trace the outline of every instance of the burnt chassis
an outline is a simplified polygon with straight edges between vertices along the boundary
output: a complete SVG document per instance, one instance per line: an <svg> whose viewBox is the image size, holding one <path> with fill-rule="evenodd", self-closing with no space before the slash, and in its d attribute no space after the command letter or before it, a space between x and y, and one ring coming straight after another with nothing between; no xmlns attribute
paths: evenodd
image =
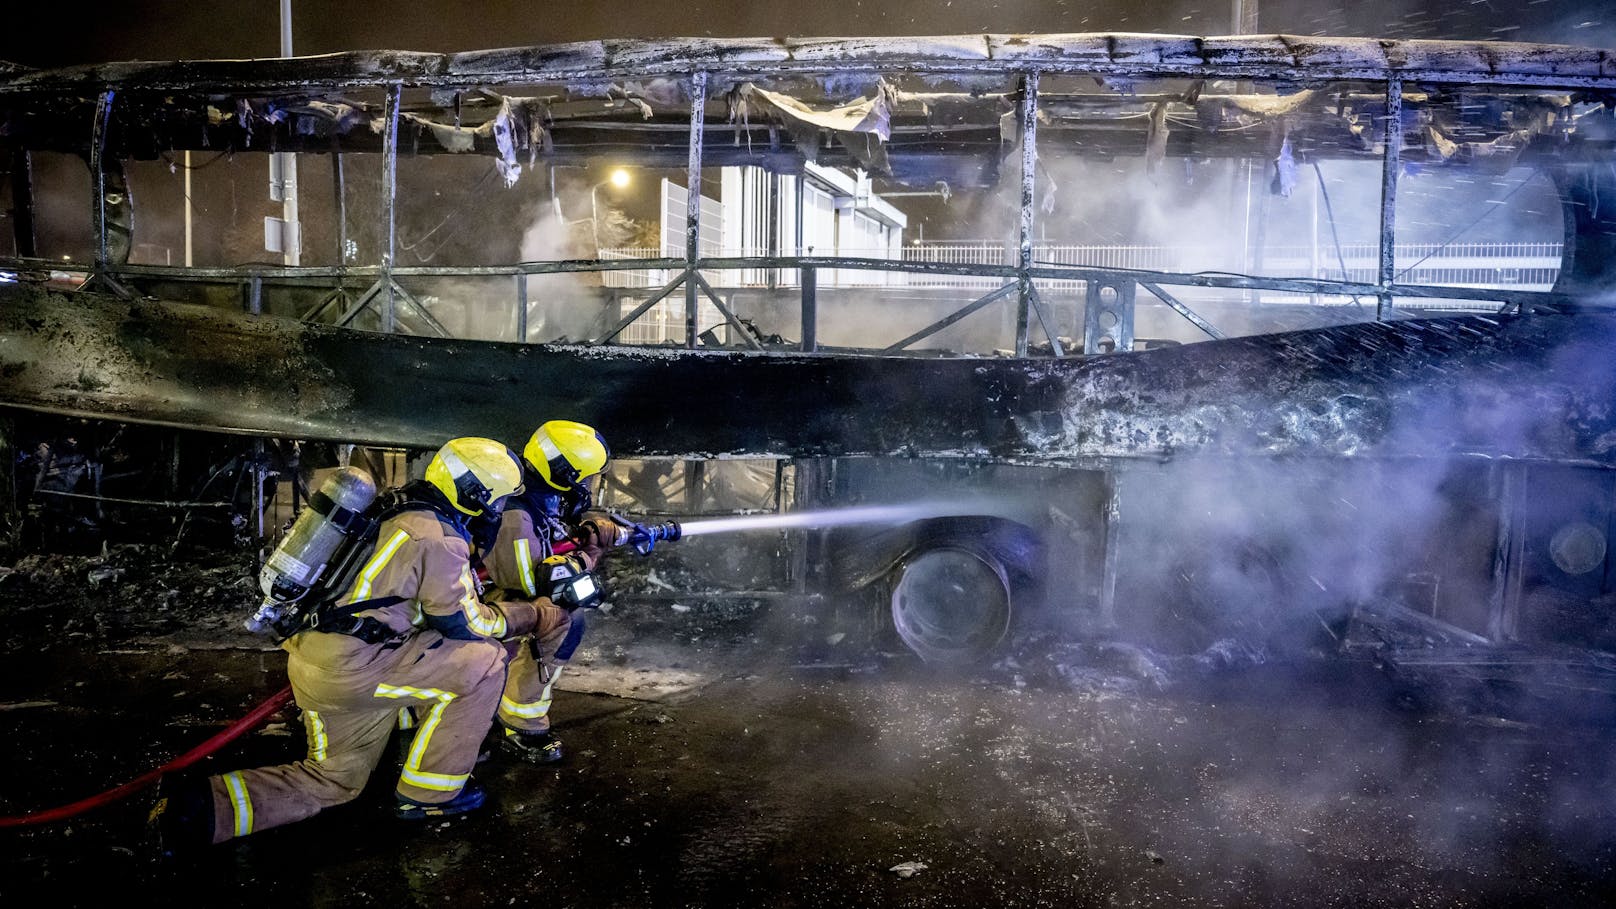
<svg viewBox="0 0 1616 909"><path fill-rule="evenodd" d="M1099 469L1199 452L1223 457L1478 458L1506 464L1489 475L1499 514L1486 600L1500 616L1518 601L1525 554L1512 503L1524 481L1509 462L1605 471L1610 452L1597 441L1611 384L1602 371L1532 375L1551 349L1581 334L1600 335L1616 262L1616 213L1593 203L1613 190L1611 108L1616 66L1604 51L1526 45L1272 37L1221 39L1110 35L957 38L893 41L614 42L445 56L387 52L291 61L120 64L51 72L9 71L0 81L11 153L17 253L0 265L25 277L61 268L35 257L27 156L34 150L74 151L90 163L94 249L85 290L66 301L7 291L5 402L19 407L276 436L424 446L461 430L519 433L508 413L559 405L592 413L625 452L662 455L937 456ZM486 87L527 82L607 83L606 103L630 102L623 80L667 78L681 84L686 106L652 110L651 125L686 124L683 149L643 147L640 160L684 163L691 201L699 199L702 166L742 162L790 173L803 156L774 142L737 142L717 100L749 79L830 74L871 80L898 70L957 80L1014 75L1012 156L1022 178L1016 264L967 266L816 256L709 257L698 248L700 204L688 205L686 255L628 263L596 260L471 267L402 267L394 261L398 158L440 152L430 135L452 103L457 129L463 100L486 96ZM1031 261L1040 113L1086 100L1040 96L1041 79L1076 75L1103 80L1187 79L1192 87L1148 105L1193 105L1210 79L1287 92L1334 80L1378 85L1365 132L1346 142L1330 116L1302 117L1289 127L1310 155L1377 159L1382 167L1379 263L1373 283L1045 266ZM382 245L372 266L184 268L126 264L133 207L120 162L169 150L207 147L382 155ZM1567 252L1554 291L1546 293L1398 284L1394 256L1397 186L1405 160L1436 164L1446 146L1410 127L1431 96L1462 100L1470 93L1497 95L1462 156L1501 140L1542 107L1554 113L1519 138L1518 161L1549 173L1563 201ZM597 337L599 351L407 340L374 344L358 335L140 302L141 297L204 299L249 313L443 333L398 279L452 275L510 279L520 305L534 276L631 268L671 268L678 277ZM998 300L1015 301L1014 354L1028 356L1042 327L1052 360L940 365L819 354L815 272L828 267L996 277L1004 286L887 350L895 354ZM1051 330L1034 282L1078 278L1088 287L1082 351L1132 350L1135 291L1144 289L1213 339L1223 332L1173 293L1179 286L1354 296L1374 300L1377 324L1218 345L1216 353L1151 352L1148 364L1071 359ZM693 316L707 270L797 268L801 272L799 357L702 351ZM1448 435L1393 432L1395 419L1438 399L1472 415L1523 389L1550 402L1545 422L1579 426L1569 439L1545 430L1501 441L1480 418ZM1159 144L1163 155L1251 157L1267 151L1244 130L1169 135L1071 116L1062 122L1100 156ZM687 301L686 364L608 344L653 303L679 290ZM1102 506L1079 517L1103 536L1095 614L1114 618L1119 537L1126 503L1112 484ZM335 129L263 99L305 102L350 90L383 93L361 128ZM1431 299L1467 301L1510 318L1418 326L1397 321ZM659 390L685 382L747 390L693 414ZM593 394L560 374L578 356L611 373L611 395ZM486 400L469 401L445 364L477 360ZM560 117L536 154L579 159ZM386 397L385 381L403 378L428 392L405 406ZM646 134L619 120L607 125L629 160ZM865 164L845 141L821 150L830 164ZM885 151L901 162L902 108ZM997 127L974 153L1003 158ZM348 368L356 358L384 365L371 380ZM913 390L883 401L866 393L895 383ZM469 138L471 153L501 154L481 133ZM1288 415L1279 431L1252 416L1265 411ZM467 103L468 128L495 122L477 114ZM1485 630L1507 640L1508 622ZM239 116L208 117L214 104Z"/></svg>
<svg viewBox="0 0 1616 909"><path fill-rule="evenodd" d="M927 662L946 666L1016 657L1011 666L1038 667L1061 642L1089 642L1075 657L1161 689L1263 664L1335 678L1356 666L1380 679L1389 697L1416 709L1532 720L1549 714L1572 722L1606 722L1616 706L1616 616L1612 566L1602 547L1566 542L1568 527L1605 540L1616 526L1616 484L1607 468L1539 463L1428 462L1413 464L1322 464L1305 459L1263 465L1213 461L1110 463L1098 468L999 465L984 478L998 495L1062 488L1014 517L980 516L922 521L896 528L832 530L811 536L807 552L821 564L807 586L827 590L822 604L883 649L909 648ZM974 599L903 610L900 592L916 563L939 553L959 554L1002 582L1004 596L957 586ZM854 499L901 484L944 488L935 469L892 458L799 463L797 470L845 475L838 487ZM1318 538L1297 542L1298 516L1285 496L1326 496L1357 515L1335 520L1310 514L1307 525ZM1255 479L1282 491L1231 515L1202 512L1208 496L1266 496L1238 490ZM1385 543L1367 565L1334 560L1327 550L1379 534ZM1412 476L1439 477L1436 504L1397 500ZM956 482L965 490L984 465L954 465Z"/></svg>
<svg viewBox="0 0 1616 909"><path fill-rule="evenodd" d="M981 661L1001 653L1014 635L1030 624L1023 612L1036 616L1043 604L1048 559L1040 530L1015 519L984 514L927 519L891 528L838 530L824 533L815 545L825 554L809 584L829 589L828 597L848 626L858 628L877 646L907 647L924 661L944 666Z"/></svg>

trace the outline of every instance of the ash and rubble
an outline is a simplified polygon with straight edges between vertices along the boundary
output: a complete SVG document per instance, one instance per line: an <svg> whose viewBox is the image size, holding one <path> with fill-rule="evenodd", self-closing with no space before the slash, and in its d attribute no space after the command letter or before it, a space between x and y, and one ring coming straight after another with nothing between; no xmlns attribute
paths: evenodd
<svg viewBox="0 0 1616 909"><path fill-rule="evenodd" d="M837 677L918 671L959 675L975 684L1012 691L1031 688L1090 696L1174 697L1211 682L1308 666L1349 665L1399 680L1385 689L1390 699L1406 696L1412 684L1450 693L1465 679L1479 685L1513 682L1537 700L1575 689L1591 700L1588 712L1616 708L1616 655L1585 647L1501 646L1395 601L1381 600L1308 614L1309 635L1223 636L1196 650L1162 649L1119 632L1087 638L1037 623L1024 623L989 658L974 665L926 667L891 634L872 634L860 610L836 610L834 601L857 593L749 593L717 588L696 566L620 557L608 563L604 577L609 597L598 610L584 613L590 631L560 687L566 690L621 694L661 686L672 676L681 692L716 678L783 669L832 672ZM0 653L39 652L42 644L80 652L157 654L193 651L279 653L275 644L241 626L260 599L253 550L191 548L176 554L167 545L109 544L100 555L25 554L0 567L0 600L9 626ZM1468 702L1431 698L1424 705L1458 715L1505 709L1505 701Z"/></svg>
<svg viewBox="0 0 1616 909"><path fill-rule="evenodd" d="M32 553L17 557L0 572L0 596L5 602L8 633L0 638L0 649L9 652L39 645L41 636L84 647L121 646L156 640L202 646L269 646L259 638L239 639L240 619L257 601L259 594L253 577L254 559L252 551L204 551L174 559L169 546L157 544L121 544L108 546L103 556Z"/></svg>
<svg viewBox="0 0 1616 909"><path fill-rule="evenodd" d="M1608 798L1616 746L1606 725L1398 708L1358 662L1307 662L1228 640L1195 654L1169 655L1131 644L1027 634L992 666L944 671L851 638L831 647L834 621L805 604L747 602L681 587L699 576L653 560L629 562L557 695L557 726L575 756L559 769L489 764L477 770L496 800L483 814L423 831L399 831L377 818L388 772L356 805L219 850L177 880L154 880L140 858L141 799L54 827L9 834L0 892L12 905L33 905L47 892L69 905L147 893L253 905L313 901L335 888L356 904L427 904L452 891L464 905L496 905L565 892L569 905L617 905L654 900L696 905L736 901L811 906L902 902L907 905L1336 904L1398 905L1522 900L1597 905L1616 884L1616 807ZM9 618L0 727L13 744L0 759L6 778L34 781L0 793L4 813L69 799L127 777L196 741L284 682L284 659L238 627L255 598L251 553L189 551L161 560L146 546L113 546L100 557L22 556L0 580L0 610ZM301 722L290 712L217 758L214 769L288 759L302 751ZM496 873L525 856L530 875ZM573 858L533 865L534 851Z"/></svg>

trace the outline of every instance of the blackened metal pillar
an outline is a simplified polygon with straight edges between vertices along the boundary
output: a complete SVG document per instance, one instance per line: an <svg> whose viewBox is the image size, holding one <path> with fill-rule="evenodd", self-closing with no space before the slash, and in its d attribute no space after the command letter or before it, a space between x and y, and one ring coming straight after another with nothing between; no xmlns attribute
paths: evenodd
<svg viewBox="0 0 1616 909"><path fill-rule="evenodd" d="M1121 542L1121 516L1123 476L1115 469L1106 474L1106 490L1104 547L1098 609L1100 629L1110 629L1116 627L1116 587L1120 564Z"/></svg>
<svg viewBox="0 0 1616 909"><path fill-rule="evenodd" d="M104 161L106 134L110 121L115 92L109 89L99 95L93 121L90 154L90 166L92 173L93 188L92 211L95 247L94 252L94 268L98 278L106 273L110 261L106 204L106 179Z"/></svg>
<svg viewBox="0 0 1616 909"><path fill-rule="evenodd" d="M801 317L801 343L800 347L803 352L817 352L817 268L809 266L800 268Z"/></svg>
<svg viewBox="0 0 1616 909"><path fill-rule="evenodd" d="M801 299L801 308L800 312L802 329L801 349L805 352L817 352L817 270L812 267L803 267L799 272ZM794 249L793 255L799 257L804 255L804 241L805 217L804 213L806 173L796 175L793 181L794 201L793 221Z"/></svg>
<svg viewBox="0 0 1616 909"><path fill-rule="evenodd" d="M1379 234L1379 254L1377 278L1378 292L1377 321L1391 317L1394 305L1391 288L1395 280L1395 208L1403 138L1402 105L1402 77L1394 76L1387 81L1386 98L1386 113Z"/></svg>
<svg viewBox="0 0 1616 909"><path fill-rule="evenodd" d="M697 72L692 75L691 88L691 104L687 174L686 262L687 275L685 283L686 348L695 349L698 342L698 326L697 311L700 287L695 279L700 251L701 178L703 151L703 137L708 76L707 72Z"/></svg>
<svg viewBox="0 0 1616 909"><path fill-rule="evenodd" d="M1495 461L1489 467L1488 482L1493 500L1497 506L1497 528L1489 596L1489 609L1487 637L1495 643L1504 643L1513 640L1516 634L1523 583L1525 529L1523 520L1526 485L1525 465L1517 462Z"/></svg>
<svg viewBox="0 0 1616 909"><path fill-rule="evenodd" d="M685 506L689 514L701 514L705 507L705 498L704 491L706 462L701 460L685 460L684 492Z"/></svg>
<svg viewBox="0 0 1616 909"><path fill-rule="evenodd" d="M528 274L524 272L516 274L517 306L517 339L519 343L527 343L529 336L528 314L529 306L529 295Z"/></svg>
<svg viewBox="0 0 1616 909"><path fill-rule="evenodd" d="M1034 219L1034 188L1037 156L1036 138L1039 73L1033 70L1023 77L1020 111L1021 157L1020 213L1018 243L1018 301L1015 331L1015 357L1028 356L1030 312L1033 304L1033 287L1029 272L1031 267Z"/></svg>
<svg viewBox="0 0 1616 909"><path fill-rule="evenodd" d="M266 503L264 493L264 484L267 474L266 466L267 462L266 446L263 439L254 439L252 446L252 460L250 470L253 484L254 522L255 537L261 546L266 538ZM264 555L261 549L259 555L261 566Z"/></svg>
<svg viewBox="0 0 1616 909"><path fill-rule="evenodd" d="M347 251L348 243L346 219L346 199L344 162L338 138L333 136L329 156L332 172L333 208L335 215L336 262L339 267L347 263Z"/></svg>
<svg viewBox="0 0 1616 909"><path fill-rule="evenodd" d="M396 199L398 132L402 89L400 84L394 83L388 86L386 97L381 198L382 239L381 260L381 332L390 333L396 331L396 302L392 271L395 263L396 243Z"/></svg>
<svg viewBox="0 0 1616 909"><path fill-rule="evenodd" d="M781 178L778 173L770 172L767 179L768 191L768 222L766 236L767 255L772 258L781 257ZM778 268L769 268L766 273L766 286L771 294L778 288L780 272Z"/></svg>
<svg viewBox="0 0 1616 909"><path fill-rule="evenodd" d="M31 151L18 146L13 152L11 165L12 217L16 253L19 257L32 258L37 256L31 161Z"/></svg>

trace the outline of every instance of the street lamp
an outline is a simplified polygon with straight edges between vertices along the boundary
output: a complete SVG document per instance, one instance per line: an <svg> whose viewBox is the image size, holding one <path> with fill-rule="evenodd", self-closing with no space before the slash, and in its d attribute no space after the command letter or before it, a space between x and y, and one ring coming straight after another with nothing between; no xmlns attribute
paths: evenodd
<svg viewBox="0 0 1616 909"><path fill-rule="evenodd" d="M608 185L619 189L626 188L631 180L629 172L623 168L615 168L607 178L594 184L591 188L591 215L592 233L596 250L597 261L601 256L601 249L598 226L599 222L598 213L598 191L600 187Z"/></svg>

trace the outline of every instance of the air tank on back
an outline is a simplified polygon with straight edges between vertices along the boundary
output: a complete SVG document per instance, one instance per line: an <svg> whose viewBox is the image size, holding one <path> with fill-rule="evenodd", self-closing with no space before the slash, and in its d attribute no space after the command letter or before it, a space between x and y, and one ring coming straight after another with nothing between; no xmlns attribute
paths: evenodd
<svg viewBox="0 0 1616 909"><path fill-rule="evenodd" d="M376 484L367 472L355 467L343 467L330 476L310 498L309 507L300 515L266 562L258 578L265 600L245 627L254 632L274 631L283 637L295 629L289 627L298 616L295 605L317 586L343 544L363 530L365 512L376 498Z"/></svg>

